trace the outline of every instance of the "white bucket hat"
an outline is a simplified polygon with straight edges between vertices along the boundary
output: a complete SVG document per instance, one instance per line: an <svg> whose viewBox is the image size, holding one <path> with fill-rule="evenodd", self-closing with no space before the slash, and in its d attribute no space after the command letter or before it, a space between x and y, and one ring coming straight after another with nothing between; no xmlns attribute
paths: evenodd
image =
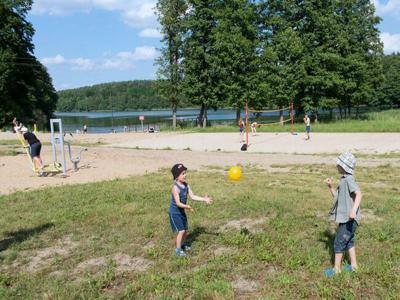
<svg viewBox="0 0 400 300"><path fill-rule="evenodd" d="M352 153L348 152L344 152L338 157L336 163L344 169L346 173L351 174L353 174L354 169L356 165L356 159L354 155Z"/></svg>

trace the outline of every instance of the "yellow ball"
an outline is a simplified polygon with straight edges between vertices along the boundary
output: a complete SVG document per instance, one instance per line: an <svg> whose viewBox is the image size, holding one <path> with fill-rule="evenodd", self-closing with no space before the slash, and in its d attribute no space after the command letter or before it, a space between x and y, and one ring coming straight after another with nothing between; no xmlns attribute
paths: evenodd
<svg viewBox="0 0 400 300"><path fill-rule="evenodd" d="M236 181L240 180L242 173L242 171L240 167L238 166L234 166L230 168L229 173L229 179L235 181Z"/></svg>

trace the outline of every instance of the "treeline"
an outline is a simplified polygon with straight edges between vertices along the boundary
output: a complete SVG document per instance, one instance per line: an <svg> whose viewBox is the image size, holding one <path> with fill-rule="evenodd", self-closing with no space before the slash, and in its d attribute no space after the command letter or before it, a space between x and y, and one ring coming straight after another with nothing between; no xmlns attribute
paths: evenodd
<svg viewBox="0 0 400 300"><path fill-rule="evenodd" d="M57 111L89 111L112 110L120 111L131 110L146 110L162 108L170 108L171 106L168 100L164 98L158 93L157 84L154 80L136 80L132 81L117 82L101 84L92 86L60 91L58 92L59 98L57 105ZM189 106L191 105L183 100L182 105Z"/></svg>
<svg viewBox="0 0 400 300"><path fill-rule="evenodd" d="M34 47L32 40L34 29L31 23L26 20L26 14L31 9L32 1L26 0L18 1L0 1L0 127L7 125L11 125L11 121L15 115L22 123L31 123L35 122L41 125L48 124L48 120L51 116L55 108L57 100L57 95L52 83L52 81L46 69L36 58L33 53Z"/></svg>
<svg viewBox="0 0 400 300"><path fill-rule="evenodd" d="M228 105L239 110L244 108L246 100L253 109L288 107L293 100L297 111L313 112L315 119L319 109L339 108L342 116L362 105L398 105L398 95L387 96L395 92L392 86L398 86L398 68L389 61L398 61L398 54L383 58L383 47L377 27L380 20L371 1L365 0L263 0L259 1L243 0L158 0L157 9L163 35L163 46L159 60L158 77L162 94L172 103L174 115L180 98L187 98L200 107L200 118L206 120L207 108L216 108Z"/></svg>

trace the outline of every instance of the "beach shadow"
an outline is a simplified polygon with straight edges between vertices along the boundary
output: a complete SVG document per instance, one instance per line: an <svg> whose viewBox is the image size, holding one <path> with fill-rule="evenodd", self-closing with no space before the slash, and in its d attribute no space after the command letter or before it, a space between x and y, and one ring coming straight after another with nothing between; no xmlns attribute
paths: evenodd
<svg viewBox="0 0 400 300"><path fill-rule="evenodd" d="M333 245L335 237L335 233L330 230L331 229L326 229L323 234L323 236L318 240L325 243L325 248L329 250L329 253L331 257L331 263L334 264L334 259L335 255L334 251L334 247Z"/></svg>
<svg viewBox="0 0 400 300"><path fill-rule="evenodd" d="M2 240L0 240L0 252L6 250L12 245L16 243L21 243L26 240L35 235L37 235L49 229L55 225L52 223L46 223L32 228L26 229L21 229L17 231L10 232L6 232L5 235L7 237Z"/></svg>
<svg viewBox="0 0 400 300"><path fill-rule="evenodd" d="M200 227L196 227L192 230L191 230L186 238L186 242L189 246L190 245L195 242L197 238L201 235L205 234L212 235L219 235L218 233L214 232L208 232L205 227L199 226Z"/></svg>

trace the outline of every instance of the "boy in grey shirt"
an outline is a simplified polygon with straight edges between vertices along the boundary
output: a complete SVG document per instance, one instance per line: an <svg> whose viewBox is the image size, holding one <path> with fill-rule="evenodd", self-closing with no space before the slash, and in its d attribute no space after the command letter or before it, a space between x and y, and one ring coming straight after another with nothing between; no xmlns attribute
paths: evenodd
<svg viewBox="0 0 400 300"><path fill-rule="evenodd" d="M334 244L335 259L334 268L325 270L325 274L329 277L333 276L336 273L340 272L343 253L347 250L350 257L351 266L348 266L347 270L354 270L357 268L356 255L354 243L356 230L361 218L360 207L362 196L361 191L352 174L354 170L356 162L354 155L348 152L344 152L337 159L337 168L340 174L342 175L337 190L334 189L332 178L327 178L325 181L335 201L335 202L330 212L330 219L338 223Z"/></svg>

